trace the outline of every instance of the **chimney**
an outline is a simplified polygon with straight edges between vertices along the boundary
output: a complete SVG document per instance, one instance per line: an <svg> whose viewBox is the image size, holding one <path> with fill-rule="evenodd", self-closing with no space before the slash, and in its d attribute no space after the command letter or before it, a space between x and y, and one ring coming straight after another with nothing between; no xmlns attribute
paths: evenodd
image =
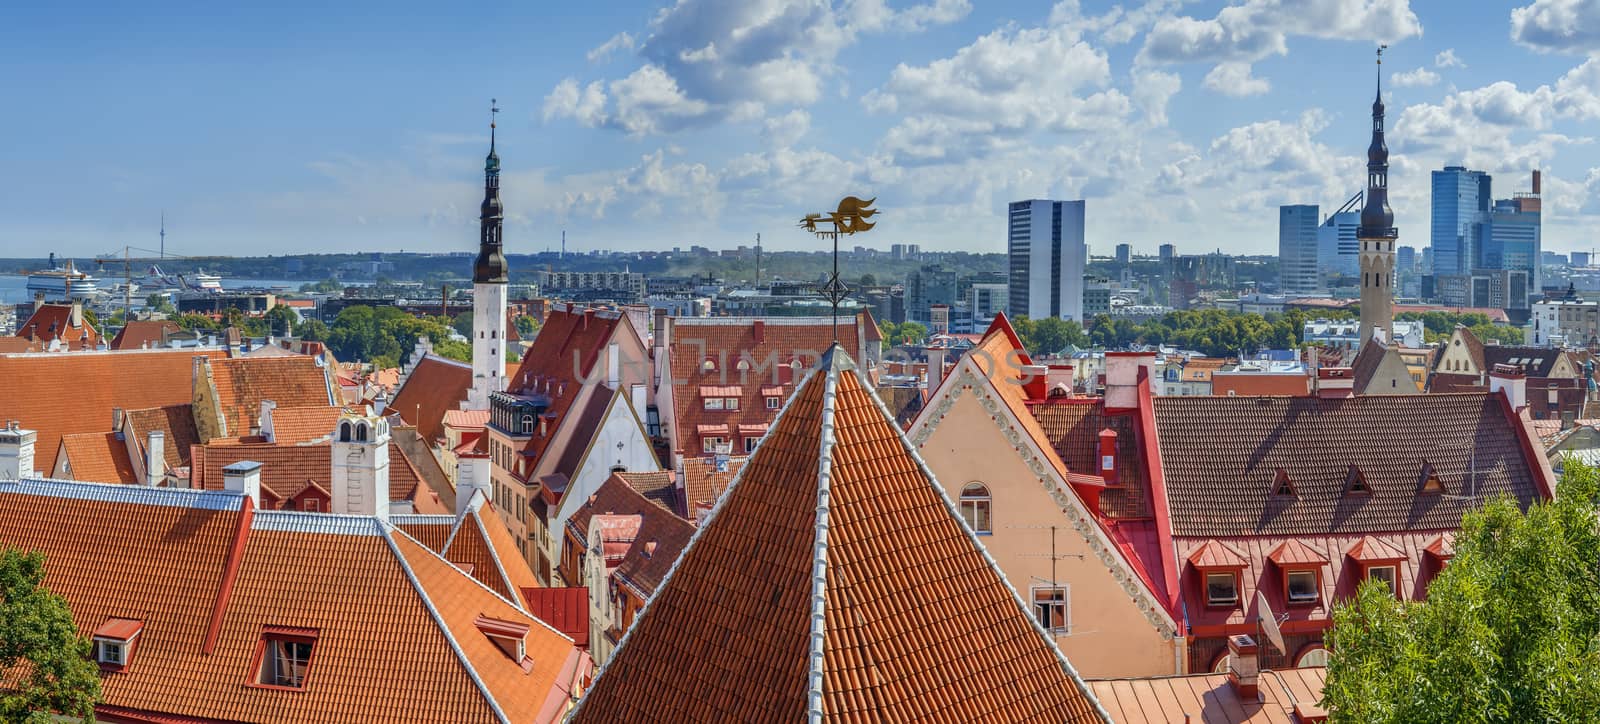
<svg viewBox="0 0 1600 724"><path fill-rule="evenodd" d="M83 302L81 298L74 297L71 301L71 309L69 327L74 328L83 328Z"/></svg>
<svg viewBox="0 0 1600 724"><path fill-rule="evenodd" d="M241 493L250 499L255 507L260 507L260 477L261 463L252 461L240 461L223 467L224 485L225 490Z"/></svg>
<svg viewBox="0 0 1600 724"><path fill-rule="evenodd" d="M941 344L936 344L927 348L927 362L926 385L929 390L935 389L941 383L945 373L945 363L947 351Z"/></svg>
<svg viewBox="0 0 1600 724"><path fill-rule="evenodd" d="M164 432L157 430L148 432L145 448L145 466L146 474L145 485L158 485L166 475L164 453L165 437Z"/></svg>
<svg viewBox="0 0 1600 724"><path fill-rule="evenodd" d="M275 442L275 426L273 418L273 413L276 408L276 403L271 400L262 400L260 403L260 412L258 420L258 424L259 434L263 436L268 443Z"/></svg>
<svg viewBox="0 0 1600 724"><path fill-rule="evenodd" d="M1501 392L1511 405L1512 409L1518 411L1527 405L1526 378L1519 367L1501 364L1495 364L1489 375L1489 388L1491 393Z"/></svg>
<svg viewBox="0 0 1600 724"><path fill-rule="evenodd" d="M1138 375L1141 368L1146 369L1148 376L1153 377L1153 369L1155 361L1155 352L1105 352L1105 407L1109 410L1125 410L1138 408Z"/></svg>
<svg viewBox="0 0 1600 724"><path fill-rule="evenodd" d="M1108 486L1117 486L1116 456L1117 432L1108 428L1100 431L1099 436L1099 474L1105 481Z"/></svg>
<svg viewBox="0 0 1600 724"><path fill-rule="evenodd" d="M1353 369L1348 367L1324 367L1317 369L1316 392L1317 397L1323 399L1339 399L1352 397L1354 393Z"/></svg>
<svg viewBox="0 0 1600 724"><path fill-rule="evenodd" d="M123 408L118 407L114 407L112 411L113 415L113 431L118 437L118 439L122 439L123 431L123 426L125 415Z"/></svg>
<svg viewBox="0 0 1600 724"><path fill-rule="evenodd" d="M583 310L582 329L587 330L595 316L595 310L591 308Z"/></svg>
<svg viewBox="0 0 1600 724"><path fill-rule="evenodd" d="M618 390L620 386L620 378L622 363L619 343L613 342L608 345L607 352L607 386L614 391Z"/></svg>
<svg viewBox="0 0 1600 724"><path fill-rule="evenodd" d="M1532 186L1531 190L1534 195L1539 195L1541 192L1541 171L1537 169L1532 171Z"/></svg>
<svg viewBox="0 0 1600 724"><path fill-rule="evenodd" d="M34 450L37 433L31 430L20 429L18 422L14 420L8 422L5 428L0 431L0 480L16 480L29 477L36 477L38 474L34 467Z"/></svg>
<svg viewBox="0 0 1600 724"><path fill-rule="evenodd" d="M1062 365L1050 364L1046 377L1046 397L1069 397L1073 396L1075 378L1073 365Z"/></svg>
<svg viewBox="0 0 1600 724"><path fill-rule="evenodd" d="M1049 370L1048 365L1031 364L1021 366L1021 380L1027 400L1043 400L1047 395L1047 382Z"/></svg>
<svg viewBox="0 0 1600 724"><path fill-rule="evenodd" d="M1258 644L1248 635L1241 634L1228 637L1228 681L1239 697L1248 701L1256 701L1258 696L1259 650Z"/></svg>
<svg viewBox="0 0 1600 724"><path fill-rule="evenodd" d="M752 323L752 332L755 344L762 344L764 341L764 320L758 319Z"/></svg>
<svg viewBox="0 0 1600 724"><path fill-rule="evenodd" d="M653 347L657 349L662 349L666 347L668 343L667 337L668 317L668 313L666 308L656 308L654 312L652 336Z"/></svg>

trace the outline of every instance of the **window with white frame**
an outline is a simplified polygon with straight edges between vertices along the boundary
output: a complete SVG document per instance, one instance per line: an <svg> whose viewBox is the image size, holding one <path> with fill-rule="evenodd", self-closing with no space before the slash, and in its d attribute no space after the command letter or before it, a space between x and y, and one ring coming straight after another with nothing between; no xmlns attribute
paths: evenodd
<svg viewBox="0 0 1600 724"><path fill-rule="evenodd" d="M779 409L781 405L781 401L780 397L770 396L765 398L766 409L771 410Z"/></svg>
<svg viewBox="0 0 1600 724"><path fill-rule="evenodd" d="M1295 570L1286 572L1286 594L1289 602L1294 603L1315 602L1319 597L1317 572L1308 570Z"/></svg>
<svg viewBox="0 0 1600 724"><path fill-rule="evenodd" d="M1208 605L1226 605L1236 603L1238 599L1237 575L1229 570L1224 572L1208 572L1205 576L1207 599Z"/></svg>
<svg viewBox="0 0 1600 724"><path fill-rule="evenodd" d="M268 634L263 637L257 683L266 686L293 688L303 688L313 649L313 640L305 637Z"/></svg>
<svg viewBox="0 0 1600 724"><path fill-rule="evenodd" d="M94 650L96 661L101 664L112 666L125 666L127 662L126 657L127 645L125 641L98 638L94 640Z"/></svg>
<svg viewBox="0 0 1600 724"><path fill-rule="evenodd" d="M987 534L992 532L991 508L991 496L989 490L983 484L974 482L964 486L960 498L960 512L970 528L975 532L981 534Z"/></svg>
<svg viewBox="0 0 1600 724"><path fill-rule="evenodd" d="M721 437L702 437L703 447L703 451L709 453L713 453L717 451L720 446L725 444L726 440Z"/></svg>
<svg viewBox="0 0 1600 724"><path fill-rule="evenodd" d="M1054 586L1036 586L1032 588L1032 599L1035 614L1040 624L1048 631L1055 634L1067 633L1070 627L1069 587L1064 584Z"/></svg>
<svg viewBox="0 0 1600 724"><path fill-rule="evenodd" d="M740 406L739 398L735 397L725 398L724 409L729 410L738 410Z"/></svg>
<svg viewBox="0 0 1600 724"><path fill-rule="evenodd" d="M1372 566L1367 569L1367 579L1384 581L1392 592L1396 591L1396 567L1392 565L1385 565L1381 566Z"/></svg>
<svg viewBox="0 0 1600 724"><path fill-rule="evenodd" d="M724 398L718 397L707 397L703 399L703 409L708 410L724 410Z"/></svg>

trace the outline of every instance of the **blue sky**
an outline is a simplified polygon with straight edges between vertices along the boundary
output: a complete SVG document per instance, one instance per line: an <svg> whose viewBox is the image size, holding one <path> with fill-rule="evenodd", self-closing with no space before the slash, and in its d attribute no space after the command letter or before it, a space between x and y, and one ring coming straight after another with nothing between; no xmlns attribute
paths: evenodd
<svg viewBox="0 0 1600 724"><path fill-rule="evenodd" d="M814 246L792 221L847 194L878 195L882 222L861 244L920 243L928 248L1004 251L1004 203L1032 197L1087 198L1090 249L1099 254L1126 240L1145 252L1170 241L1184 251L1273 252L1279 203L1337 205L1360 188L1377 39L1390 42L1383 69L1394 168L1390 182L1403 244L1426 245L1429 169L1460 162L1495 173L1497 196L1526 188L1529 168L1545 169L1545 247L1590 249L1600 217L1600 60L1600 3L1580 0L1517 0L1510 4L1429 0L1236 0L1232 2L1023 2L1016 0L681 0L451 4L396 1L370 4L285 2L238 10L225 3L40 3L0 16L0 179L0 256L95 253L155 243L159 214L167 212L169 248L183 254L473 249L489 97L498 97L510 250L550 249L566 229L571 249L747 244L758 232L773 249Z"/></svg>

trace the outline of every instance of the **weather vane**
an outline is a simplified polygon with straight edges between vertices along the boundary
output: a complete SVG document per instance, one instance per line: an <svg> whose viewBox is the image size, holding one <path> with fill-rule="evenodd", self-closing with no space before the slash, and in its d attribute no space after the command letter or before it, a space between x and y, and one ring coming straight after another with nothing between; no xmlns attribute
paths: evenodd
<svg viewBox="0 0 1600 724"><path fill-rule="evenodd" d="M496 124L495 120L499 110L497 106L497 99L493 98L491 100L491 128L495 128Z"/></svg>
<svg viewBox="0 0 1600 724"><path fill-rule="evenodd" d="M879 212L871 207L877 198L863 200L855 196L848 196L840 201L836 210L831 212L806 214L799 222L800 227L820 238L831 238L833 242L833 269L827 283L820 289L832 305L832 324L834 343L838 341L837 321L839 304L848 296L850 288L842 282L839 273L838 243L840 235L853 235L871 230L877 222L867 221Z"/></svg>

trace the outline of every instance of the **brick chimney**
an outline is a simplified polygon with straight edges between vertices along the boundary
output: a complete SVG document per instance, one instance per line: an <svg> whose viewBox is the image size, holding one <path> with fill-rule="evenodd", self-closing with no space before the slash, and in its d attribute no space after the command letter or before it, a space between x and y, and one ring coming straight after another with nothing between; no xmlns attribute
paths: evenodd
<svg viewBox="0 0 1600 724"><path fill-rule="evenodd" d="M39 475L34 466L34 452L37 433L32 430L21 429L18 422L13 420L8 422L5 428L0 431L0 480L15 480Z"/></svg>
<svg viewBox="0 0 1600 724"><path fill-rule="evenodd" d="M1258 696L1259 652L1258 644L1248 635L1241 634L1228 637L1228 680L1240 698L1255 702Z"/></svg>
<svg viewBox="0 0 1600 724"><path fill-rule="evenodd" d="M224 488L229 491L241 493L250 499L255 507L260 507L260 477L261 463L252 461L240 461L223 467L224 483Z"/></svg>
<svg viewBox="0 0 1600 724"><path fill-rule="evenodd" d="M1073 397L1075 378L1073 365L1066 365L1050 364L1046 377L1046 397ZM1061 393L1064 388L1065 394Z"/></svg>
<svg viewBox="0 0 1600 724"><path fill-rule="evenodd" d="M1047 365L1031 364L1022 366L1020 378L1027 398L1031 400L1044 400L1047 395L1047 384L1049 369Z"/></svg>
<svg viewBox="0 0 1600 724"><path fill-rule="evenodd" d="M1489 389L1491 393L1501 393L1505 395L1513 410L1520 410L1527 405L1527 397L1526 376L1522 373L1521 368L1511 365L1495 364L1489 374Z"/></svg>
<svg viewBox="0 0 1600 724"><path fill-rule="evenodd" d="M166 473L164 456L165 434L159 430L153 430L148 433L145 445L145 484L153 486L161 483Z"/></svg>
<svg viewBox="0 0 1600 724"><path fill-rule="evenodd" d="M926 385L928 390L933 390L942 382L947 354L947 350L940 344L936 344L927 348L927 364Z"/></svg>

